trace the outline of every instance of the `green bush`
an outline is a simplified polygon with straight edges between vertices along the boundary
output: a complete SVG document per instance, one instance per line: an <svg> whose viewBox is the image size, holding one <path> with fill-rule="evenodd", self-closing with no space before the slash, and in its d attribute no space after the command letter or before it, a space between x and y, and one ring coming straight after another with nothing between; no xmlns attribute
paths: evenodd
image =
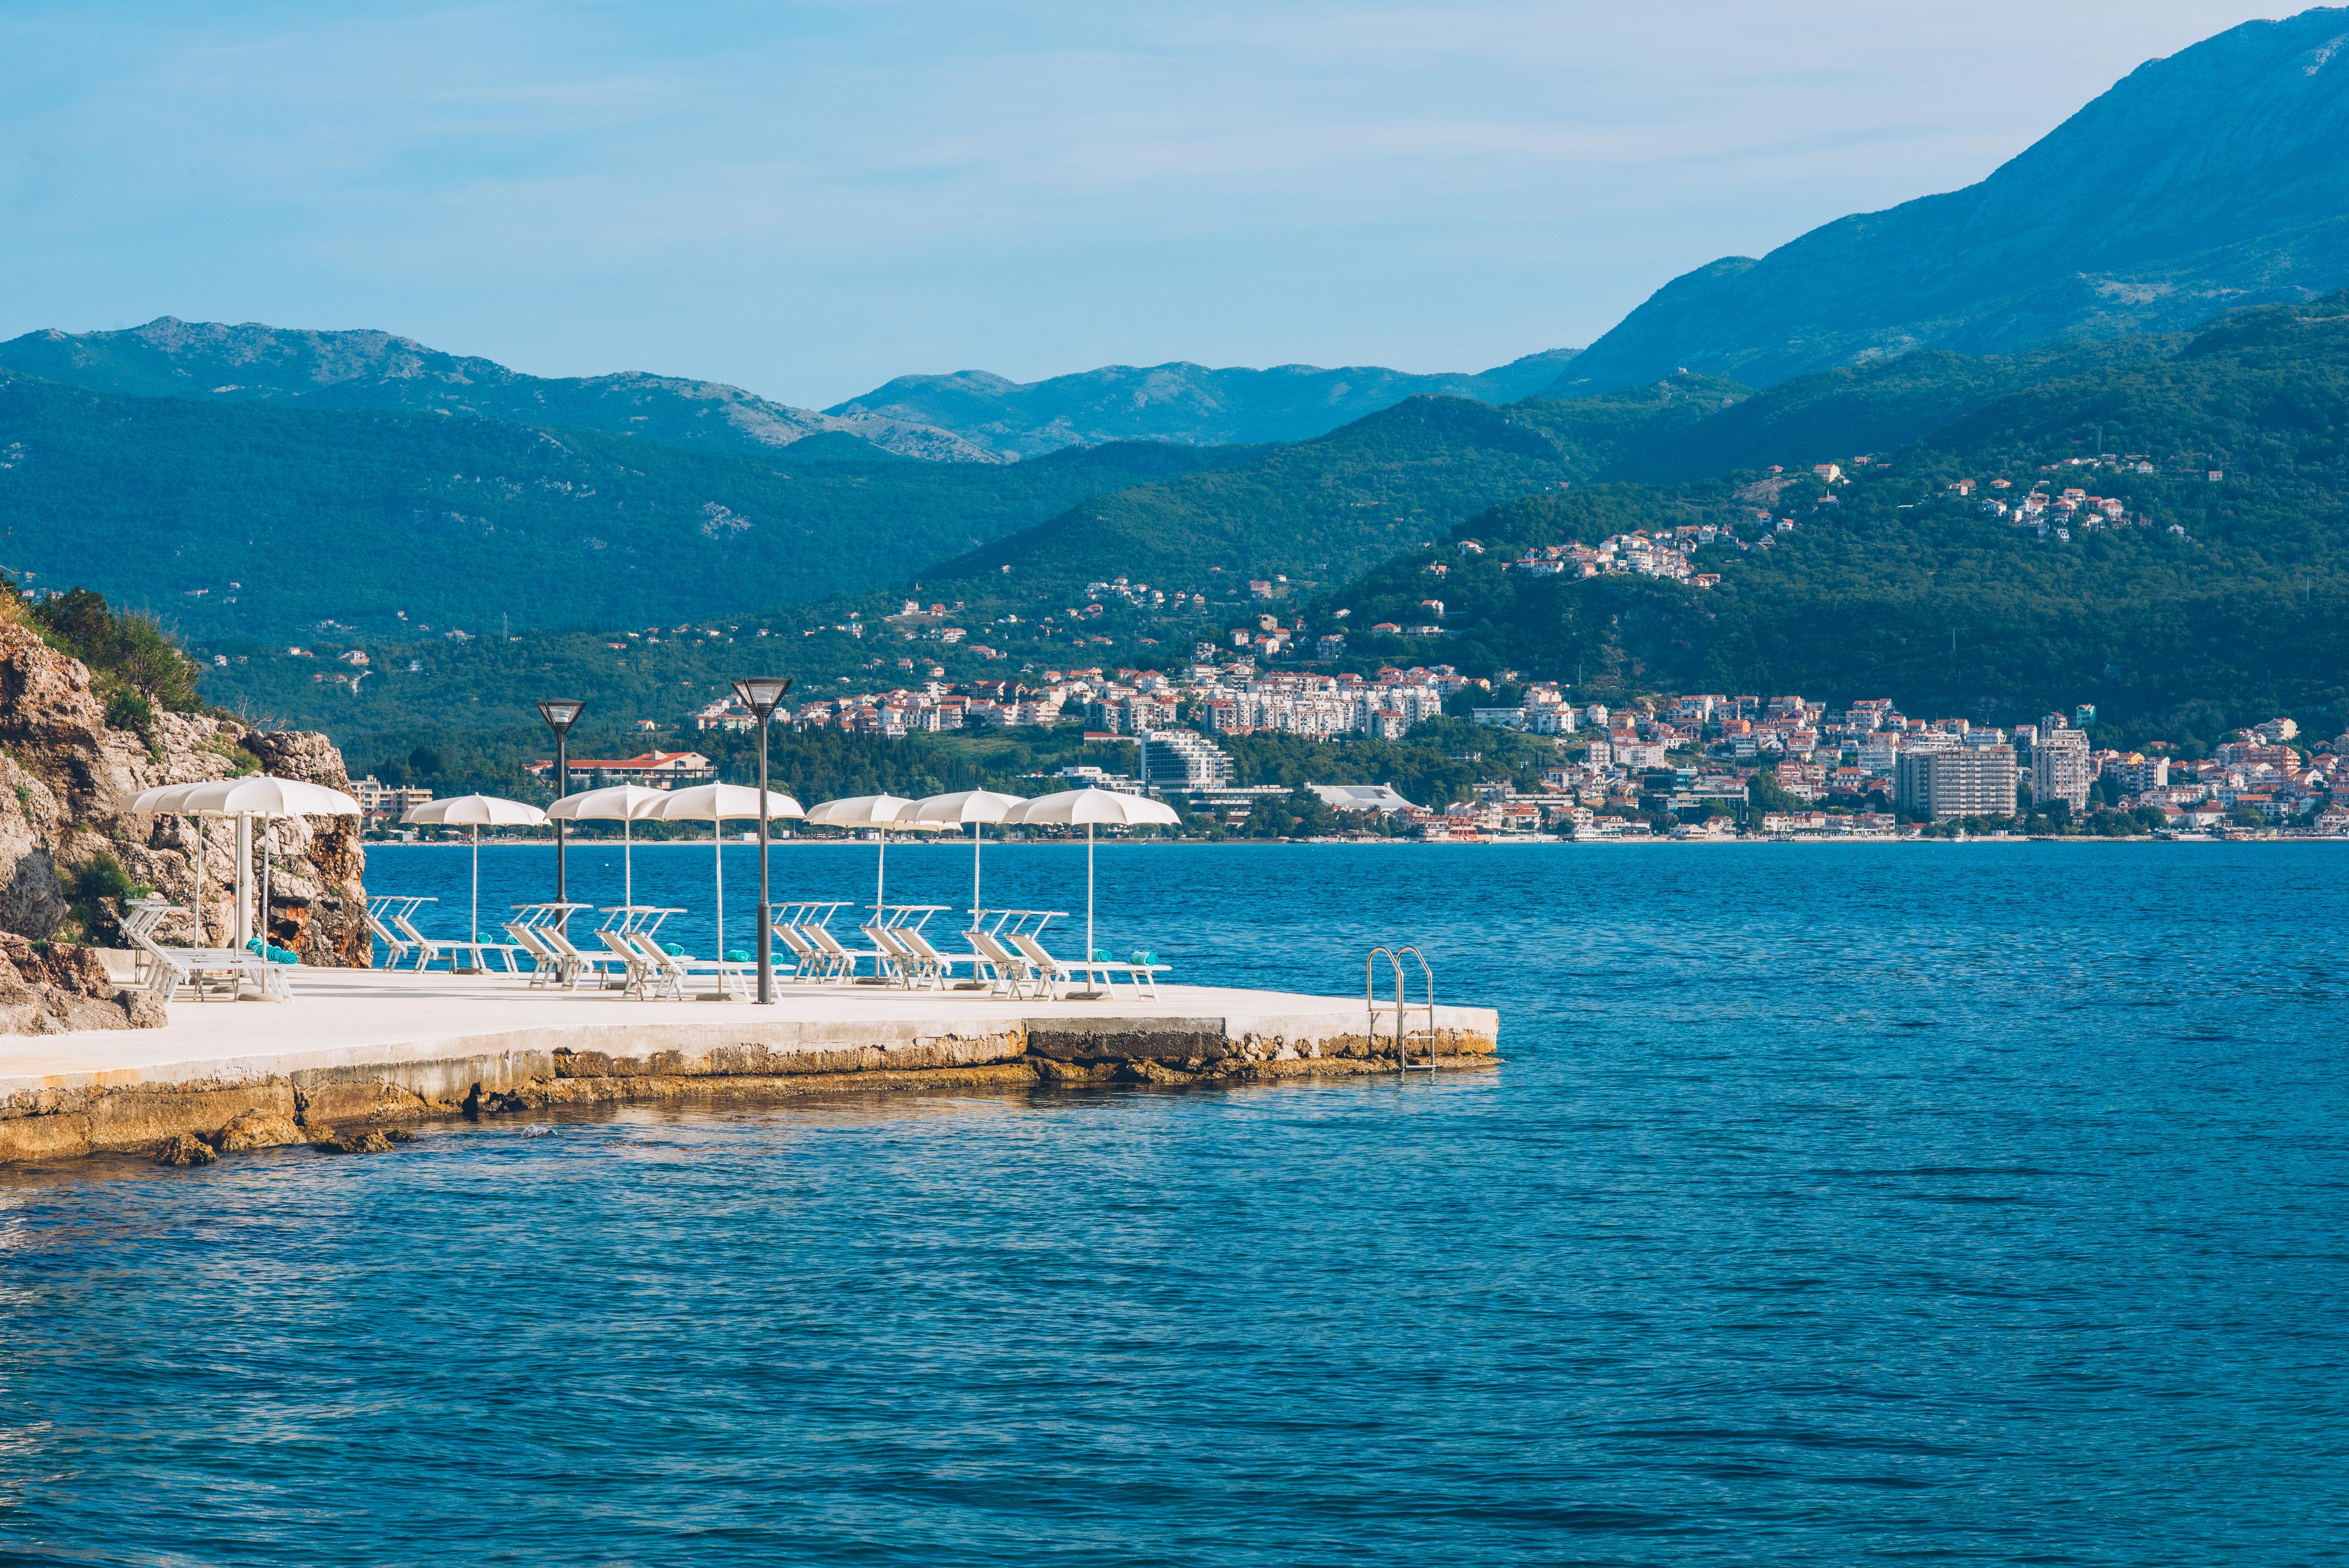
<svg viewBox="0 0 2349 1568"><path fill-rule="evenodd" d="M118 915L123 899L144 896L150 890L134 882L114 855L101 850L78 867L59 868L60 893L68 907L70 926L78 933L79 940L99 945L115 945L121 940Z"/></svg>

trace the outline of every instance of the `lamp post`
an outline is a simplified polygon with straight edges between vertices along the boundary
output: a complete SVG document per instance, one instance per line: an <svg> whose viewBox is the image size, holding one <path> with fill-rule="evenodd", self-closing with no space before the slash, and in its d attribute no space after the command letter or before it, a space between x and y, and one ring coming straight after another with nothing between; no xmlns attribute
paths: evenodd
<svg viewBox="0 0 2349 1568"><path fill-rule="evenodd" d="M567 793L567 732L584 711L584 700L545 700L536 702L537 710L554 733L556 752L555 766L557 800ZM558 905L568 905L564 825L559 817L554 823L556 845L555 900ZM566 908L559 912L558 924L567 930L568 911Z"/></svg>
<svg viewBox="0 0 2349 1568"><path fill-rule="evenodd" d="M768 754L769 721L792 685L791 679L768 677L736 680L732 684L737 696L752 713L758 729L759 851L759 892L756 949L758 1004L770 1004L773 1002L771 955L772 939L769 885Z"/></svg>

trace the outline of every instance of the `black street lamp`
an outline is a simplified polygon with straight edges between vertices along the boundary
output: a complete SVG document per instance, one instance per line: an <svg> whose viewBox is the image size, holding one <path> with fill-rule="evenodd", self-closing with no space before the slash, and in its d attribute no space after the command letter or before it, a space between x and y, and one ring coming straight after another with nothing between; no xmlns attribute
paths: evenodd
<svg viewBox="0 0 2349 1568"><path fill-rule="evenodd" d="M567 733L585 710L584 700L543 700L536 703L537 710L554 733L556 748L555 773L557 800L568 793ZM554 823L556 844L555 903L567 905L567 891L564 823L559 818ZM567 929L568 911L566 908L559 912L557 924Z"/></svg>
<svg viewBox="0 0 2349 1568"><path fill-rule="evenodd" d="M732 682L737 696L754 716L759 734L759 765L758 777L759 890L756 953L758 975L756 1002L761 1005L772 1003L771 935L769 874L768 765L768 726L773 713L793 684L789 678L744 678Z"/></svg>

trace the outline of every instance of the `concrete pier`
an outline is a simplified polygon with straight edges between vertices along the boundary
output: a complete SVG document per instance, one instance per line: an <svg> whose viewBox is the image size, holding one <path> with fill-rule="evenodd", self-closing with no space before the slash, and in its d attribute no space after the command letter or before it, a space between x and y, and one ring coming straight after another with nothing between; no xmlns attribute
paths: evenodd
<svg viewBox="0 0 2349 1568"><path fill-rule="evenodd" d="M47 1159L108 1150L147 1151L181 1134L214 1141L232 1120L285 1125L272 1142L441 1116L491 1114L552 1105L698 1099L746 1103L830 1092L1102 1082L1239 1082L1393 1069L1392 1012L1381 1015L1375 1044L1361 999L1166 985L1156 999L1009 1000L979 992L914 992L870 986L788 986L771 1008L743 1002L643 1002L615 992L534 989L519 977L304 969L292 1002L175 1001L167 1028L0 1037L0 1160ZM1438 1007L1434 1054L1444 1069L1491 1064L1497 1044L1498 1015L1489 1008Z"/></svg>

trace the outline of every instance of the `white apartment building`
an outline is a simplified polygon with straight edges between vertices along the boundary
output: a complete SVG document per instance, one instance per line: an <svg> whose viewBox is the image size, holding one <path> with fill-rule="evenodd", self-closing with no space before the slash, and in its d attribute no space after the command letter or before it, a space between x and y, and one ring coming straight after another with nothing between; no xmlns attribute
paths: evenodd
<svg viewBox="0 0 2349 1568"><path fill-rule="evenodd" d="M1234 768L1230 757L1205 737L1186 730L1148 731L1139 734L1138 777L1146 787L1156 790L1197 791L1225 788L1230 785Z"/></svg>
<svg viewBox="0 0 2349 1568"><path fill-rule="evenodd" d="M2017 768L2011 746L1965 746L1944 743L1904 751L1899 754L1895 774L1896 805L1939 820L1966 816L2005 816L2013 815L2016 803Z"/></svg>
<svg viewBox="0 0 2349 1568"><path fill-rule="evenodd" d="M2032 789L2034 805L2043 808L2055 800L2067 801L2075 810L2085 809L2093 775L2087 736L2084 731L2069 727L2058 717L2051 715L2041 724L2032 755Z"/></svg>

